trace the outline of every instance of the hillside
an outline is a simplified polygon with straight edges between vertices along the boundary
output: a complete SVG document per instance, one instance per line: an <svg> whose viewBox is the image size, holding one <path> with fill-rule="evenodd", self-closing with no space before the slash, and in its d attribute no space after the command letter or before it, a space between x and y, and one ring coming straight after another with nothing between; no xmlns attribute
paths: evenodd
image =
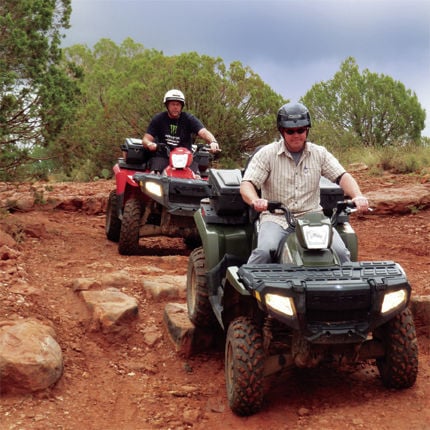
<svg viewBox="0 0 430 430"><path fill-rule="evenodd" d="M0 429L134 429L276 429L357 429L424 430L430 421L430 355L429 328L417 323L420 348L420 367L417 384L409 390L391 391L382 386L375 368L370 365L338 370L332 368L295 372L268 381L269 390L262 412L250 418L239 418L230 412L226 399L222 350L215 350L186 359L177 355L163 325L163 309L170 298L153 299L146 294L141 283L164 276L175 276L184 280L187 268L187 252L179 240L162 238L147 240L140 256L119 256L115 244L106 239L104 229L105 198L113 187L112 180L92 183L32 184L37 201L0 216L0 265L2 272L0 283L0 323L15 318L35 318L53 325L64 356L65 371L59 382L52 388L33 394L6 394L0 397ZM429 295L430 258L430 210L417 207L407 214L373 213L350 220L359 237L360 260L395 260L403 266L413 287L413 295ZM129 335L106 335L91 327L89 313L70 285L78 278L97 278L118 272L127 273L127 281L119 288L139 301L139 316ZM402 187L407 195L418 180L412 177L388 176L377 179L358 174L364 192L390 196L390 189ZM0 184L0 194L3 204L14 193L25 194L28 184L17 190L12 184ZM184 290L172 300L185 303Z"/></svg>

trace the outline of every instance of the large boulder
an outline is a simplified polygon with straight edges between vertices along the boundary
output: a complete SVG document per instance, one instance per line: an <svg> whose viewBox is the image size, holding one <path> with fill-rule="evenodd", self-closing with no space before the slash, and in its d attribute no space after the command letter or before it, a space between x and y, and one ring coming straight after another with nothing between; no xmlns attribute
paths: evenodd
<svg viewBox="0 0 430 430"><path fill-rule="evenodd" d="M53 328L35 320L25 319L25 320L0 321L0 392L31 392L45 389L57 382L63 371L63 359L61 349L55 339L56 334Z"/></svg>

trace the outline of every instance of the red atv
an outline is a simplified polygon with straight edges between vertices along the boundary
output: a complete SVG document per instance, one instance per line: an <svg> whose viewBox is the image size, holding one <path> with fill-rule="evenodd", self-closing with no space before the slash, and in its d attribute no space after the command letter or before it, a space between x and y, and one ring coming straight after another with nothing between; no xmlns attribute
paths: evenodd
<svg viewBox="0 0 430 430"><path fill-rule="evenodd" d="M105 231L108 239L118 243L118 250L121 255L133 255L139 252L139 238L163 235L171 237L182 237L189 248L199 245L199 237L196 230L193 215L199 208L201 199L209 196L210 187L207 182L208 171L211 155L205 145L196 145L193 152L181 147L168 151L169 164L160 175L150 172L148 162L152 154L143 147L141 139L127 138L121 147L124 157L119 159L113 168L116 182L116 190L111 191L108 202ZM190 167L193 162L197 163L199 167L199 176Z"/></svg>

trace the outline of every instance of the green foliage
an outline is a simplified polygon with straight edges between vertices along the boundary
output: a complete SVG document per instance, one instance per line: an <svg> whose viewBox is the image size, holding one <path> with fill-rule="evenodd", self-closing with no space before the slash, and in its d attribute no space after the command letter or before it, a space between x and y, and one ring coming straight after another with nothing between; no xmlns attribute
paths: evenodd
<svg viewBox="0 0 430 430"><path fill-rule="evenodd" d="M353 140L358 140L365 147L393 145L403 145L413 142L419 142L424 125L425 117L425 110L421 107L415 94L405 88L401 82L395 81L390 77L373 73L366 69L360 74L358 67L353 58L349 57L342 64L339 72L335 74L332 80L315 84L306 94L302 100L311 111L315 127L314 134L325 139L331 127L334 139L347 133L353 135Z"/></svg>
<svg viewBox="0 0 430 430"><path fill-rule="evenodd" d="M379 163L382 169L394 173L403 174L414 173L419 171L430 164L430 149L414 145L410 145L400 148L385 148L381 153Z"/></svg>
<svg viewBox="0 0 430 430"><path fill-rule="evenodd" d="M111 170L107 169L102 169L101 174L102 178L105 179L109 179L112 175Z"/></svg>
<svg viewBox="0 0 430 430"><path fill-rule="evenodd" d="M396 146L374 147L366 148L361 145L355 145L348 146L347 151L339 151L334 153L344 166L355 165L359 164L367 167L368 171L371 175L379 175L385 171L395 174L402 174L427 175L430 164L430 147L426 147L418 144L412 144L402 147Z"/></svg>
<svg viewBox="0 0 430 430"><path fill-rule="evenodd" d="M77 88L70 76L77 70L64 63L63 67L59 67L61 56L60 44L61 40L60 29L68 27L71 10L70 0L24 0L18 2L14 0L3 0L0 4L0 131L0 172L10 177L19 171L19 166L31 161L31 151L38 146L47 146L60 131L66 120L73 112L73 101L77 94Z"/></svg>
<svg viewBox="0 0 430 430"><path fill-rule="evenodd" d="M96 164L90 159L85 159L79 164L71 171L70 177L72 181L83 182L87 182L93 180L95 176L94 172L96 171Z"/></svg>
<svg viewBox="0 0 430 430"><path fill-rule="evenodd" d="M170 57L164 56L161 52L145 48L128 38L119 46L107 39L101 39L92 50L82 45L75 45L65 50L65 59L81 68L84 74L80 89L83 96L74 122L68 124L58 141L63 148L61 164L68 175L81 169L82 158L91 159L94 167L93 175L103 176L103 169L110 169L120 154L119 148L125 137L142 137L153 115L165 108L162 101L165 92L172 88L182 89L186 97L186 110L196 115L217 138L223 149L220 164L239 160L243 151L272 140L277 134L275 123L276 112L285 100L270 89L252 70L235 61L228 69L220 58L213 58L192 52Z"/></svg>

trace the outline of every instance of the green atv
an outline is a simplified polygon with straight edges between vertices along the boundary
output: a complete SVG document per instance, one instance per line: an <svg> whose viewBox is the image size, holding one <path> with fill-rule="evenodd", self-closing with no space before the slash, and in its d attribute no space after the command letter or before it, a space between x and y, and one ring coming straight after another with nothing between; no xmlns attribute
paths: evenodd
<svg viewBox="0 0 430 430"><path fill-rule="evenodd" d="M273 251L273 263L248 265L247 260L256 242L258 219L242 201L239 191L242 171L211 169L209 176L211 195L201 201L201 208L193 215L203 245L190 253L187 277L187 305L189 317L196 327L209 329L218 323L225 332L225 375L228 401L233 412L239 415L250 415L260 410L263 403L263 381L266 376L293 366L304 368L315 367L326 362L351 364L374 359L384 385L391 388L408 388L415 383L418 370L418 351L416 333L411 312L407 309L412 291L401 265L391 261L357 261L358 251L357 237L349 222L349 216L354 210L353 202L346 200L341 188L328 181L320 181L322 213L312 213L295 220L286 207L270 201L269 210L282 210L294 231L278 249ZM332 229L337 229L351 253L351 262L340 264L339 258L331 247Z"/></svg>

